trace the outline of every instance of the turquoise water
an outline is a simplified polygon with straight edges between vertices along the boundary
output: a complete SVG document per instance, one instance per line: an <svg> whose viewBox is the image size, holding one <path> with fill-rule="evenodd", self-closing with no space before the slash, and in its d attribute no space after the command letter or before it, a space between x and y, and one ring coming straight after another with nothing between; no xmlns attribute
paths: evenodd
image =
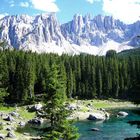
<svg viewBox="0 0 140 140"><path fill-rule="evenodd" d="M120 109L123 111L125 111L129 113L129 115L127 117L123 118L117 118L116 115L117 112L120 111L120 110L111 110L109 111L113 113L112 114L109 120L102 122L87 121L80 121L76 123L77 128L78 127L80 135L81 135L79 140L123 140L125 138L129 137L133 137L137 136L137 133L140 133L140 128L139 130L136 126L132 126L127 123L129 121L136 120L140 120L140 114L138 114L138 110L133 109ZM91 128L93 128L95 127L100 129L101 130L97 132L90 131Z"/></svg>

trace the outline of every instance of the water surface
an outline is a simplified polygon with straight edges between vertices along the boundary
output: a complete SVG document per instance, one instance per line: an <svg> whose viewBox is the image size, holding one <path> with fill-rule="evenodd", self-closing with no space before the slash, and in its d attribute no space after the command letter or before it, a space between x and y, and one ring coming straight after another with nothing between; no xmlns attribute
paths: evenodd
<svg viewBox="0 0 140 140"><path fill-rule="evenodd" d="M140 133L140 128L139 130L136 126L132 126L127 123L129 121L136 120L140 120L140 115L138 114L138 110L134 109L114 109L109 111L113 114L109 120L102 122L87 121L80 121L76 123L77 128L78 127L80 135L81 135L79 140L123 140L125 138L129 137L133 137L137 136L137 133ZM130 114L126 117L124 118L117 118L116 115L119 110L128 112ZM97 132L90 131L91 128L95 128L93 127L101 129Z"/></svg>

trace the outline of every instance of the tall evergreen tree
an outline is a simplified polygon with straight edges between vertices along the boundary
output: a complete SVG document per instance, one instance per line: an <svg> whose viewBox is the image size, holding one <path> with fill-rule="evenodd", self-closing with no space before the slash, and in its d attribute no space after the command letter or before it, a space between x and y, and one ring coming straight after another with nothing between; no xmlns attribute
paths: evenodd
<svg viewBox="0 0 140 140"><path fill-rule="evenodd" d="M55 63L51 63L50 70L48 77L47 90L46 110L46 112L48 115L48 117L47 117L50 121L50 126L45 137L45 139L50 140L61 140L59 139L66 140L76 140L78 137L77 133L75 129L69 122L67 119L68 115L69 115L68 110L65 109L65 104L64 106L66 99L65 87L64 82L65 84L62 74L63 73L61 69L61 71L58 71L58 67Z"/></svg>

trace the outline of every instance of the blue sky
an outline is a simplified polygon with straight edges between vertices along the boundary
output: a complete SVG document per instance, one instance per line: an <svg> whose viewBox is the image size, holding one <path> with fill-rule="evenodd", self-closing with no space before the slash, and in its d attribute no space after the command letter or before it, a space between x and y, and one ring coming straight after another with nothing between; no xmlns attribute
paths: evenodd
<svg viewBox="0 0 140 140"><path fill-rule="evenodd" d="M78 13L79 14L85 15L85 14L89 13L93 16L100 14L103 15L110 15L126 23L132 23L138 20L140 20L140 0L0 0L0 19L4 16L9 15L26 14L34 16L38 14L44 13L55 12L61 24L62 23L63 23L71 20L74 14Z"/></svg>

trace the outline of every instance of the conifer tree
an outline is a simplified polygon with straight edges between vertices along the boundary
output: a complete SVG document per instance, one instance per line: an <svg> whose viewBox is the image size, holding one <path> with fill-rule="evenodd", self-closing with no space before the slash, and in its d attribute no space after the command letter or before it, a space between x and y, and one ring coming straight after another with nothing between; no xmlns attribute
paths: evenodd
<svg viewBox="0 0 140 140"><path fill-rule="evenodd" d="M59 139L66 140L76 140L78 137L76 130L70 123L67 119L67 118L69 114L65 107L66 95L65 83L62 74L65 74L61 71L58 71L58 67L55 63L51 63L50 70L48 77L47 88L47 93L46 108L45 110L48 115L47 117L50 122L50 126L46 134L45 139L48 140L61 140Z"/></svg>

